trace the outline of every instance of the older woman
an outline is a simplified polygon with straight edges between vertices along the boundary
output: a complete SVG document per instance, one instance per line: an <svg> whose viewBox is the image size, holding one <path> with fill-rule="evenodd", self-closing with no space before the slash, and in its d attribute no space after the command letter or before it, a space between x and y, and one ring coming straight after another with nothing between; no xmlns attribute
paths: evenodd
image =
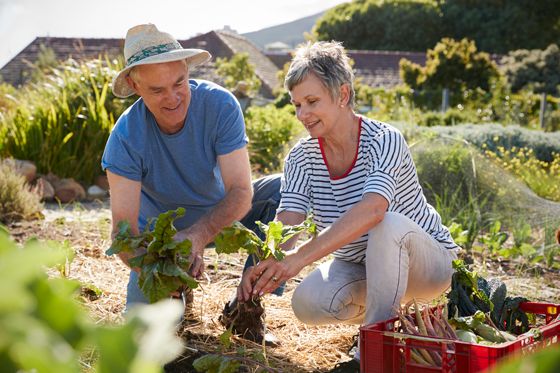
<svg viewBox="0 0 560 373"><path fill-rule="evenodd" d="M331 254L333 258L320 265L306 277L293 293L292 306L295 314L302 322L312 324L355 323L374 323L391 317L396 307L411 298L431 299L442 293L450 284L453 260L458 249L435 209L426 202L409 149L401 133L392 126L358 115L353 111L354 97L353 83L354 77L348 58L340 44L333 42L316 42L299 48L290 66L285 82L298 118L309 133L309 137L300 141L290 152L285 162L281 201L276 218L286 224L299 224L310 212L320 232L317 237L298 246L280 262L270 258L247 270L238 291L238 298L243 301L254 295L271 292L282 282L294 277L305 267Z"/></svg>

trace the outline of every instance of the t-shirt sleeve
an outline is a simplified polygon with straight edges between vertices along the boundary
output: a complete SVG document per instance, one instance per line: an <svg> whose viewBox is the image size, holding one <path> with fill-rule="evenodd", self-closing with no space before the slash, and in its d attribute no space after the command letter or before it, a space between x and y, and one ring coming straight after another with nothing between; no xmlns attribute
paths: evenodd
<svg viewBox="0 0 560 373"><path fill-rule="evenodd" d="M142 158L138 152L128 143L124 141L123 137L119 134L116 128L110 135L104 150L101 163L103 170L108 170L116 174L135 181L141 181L142 177Z"/></svg>
<svg viewBox="0 0 560 373"><path fill-rule="evenodd" d="M363 194L368 193L376 193L382 196L391 204L394 198L399 174L408 148L403 136L397 131L385 131L374 140L369 150L372 159L370 168L367 173Z"/></svg>
<svg viewBox="0 0 560 373"><path fill-rule="evenodd" d="M216 105L218 112L216 119L217 121L217 134L215 146L216 155L224 155L243 147L249 142L245 130L245 123L241 109L235 97L227 92L223 92L220 94L222 102Z"/></svg>
<svg viewBox="0 0 560 373"><path fill-rule="evenodd" d="M303 165L299 163L295 157L290 154L287 158L284 164L284 171L281 184L281 201L277 213L284 211L289 211L298 212L306 215L310 208L310 189L309 176L304 170Z"/></svg>

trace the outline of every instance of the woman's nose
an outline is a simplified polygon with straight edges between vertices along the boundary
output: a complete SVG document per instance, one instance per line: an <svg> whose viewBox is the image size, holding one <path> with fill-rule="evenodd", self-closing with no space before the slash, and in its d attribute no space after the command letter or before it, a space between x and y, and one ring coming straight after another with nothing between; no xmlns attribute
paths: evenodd
<svg viewBox="0 0 560 373"><path fill-rule="evenodd" d="M299 120L303 122L308 115L308 111L302 107L298 107L300 108L296 109L296 115L298 119Z"/></svg>

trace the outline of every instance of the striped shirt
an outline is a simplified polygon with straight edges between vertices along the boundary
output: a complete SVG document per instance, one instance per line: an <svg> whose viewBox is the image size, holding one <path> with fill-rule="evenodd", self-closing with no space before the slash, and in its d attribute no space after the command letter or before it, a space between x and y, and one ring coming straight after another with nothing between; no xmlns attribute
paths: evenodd
<svg viewBox="0 0 560 373"><path fill-rule="evenodd" d="M331 225L344 213L355 204L362 200L365 193L376 193L384 197L389 203L388 211L402 214L414 221L424 230L448 249L458 249L447 228L442 224L440 215L426 200L418 180L416 169L407 144L403 136L396 128L384 123L361 117L359 143L354 163L344 175L337 177L330 176L322 150L321 141L316 138L308 138L300 140L289 153L285 161L281 192L282 197L278 212L291 211L305 214L312 213L314 221L320 231ZM335 251L333 256L347 261L361 263L365 261L365 251L368 237L367 233L361 237Z"/></svg>

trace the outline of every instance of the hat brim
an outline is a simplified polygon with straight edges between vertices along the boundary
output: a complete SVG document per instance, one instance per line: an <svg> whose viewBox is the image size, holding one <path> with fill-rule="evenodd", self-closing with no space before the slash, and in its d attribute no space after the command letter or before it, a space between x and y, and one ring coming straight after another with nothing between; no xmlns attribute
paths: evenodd
<svg viewBox="0 0 560 373"><path fill-rule="evenodd" d="M112 83L112 91L115 96L121 98L126 98L131 96L135 93L127 83L126 78L132 68L140 65L153 64L186 60L188 67L190 68L204 63L211 59L211 54L207 51L200 49L180 49L148 57L127 66L114 77Z"/></svg>

